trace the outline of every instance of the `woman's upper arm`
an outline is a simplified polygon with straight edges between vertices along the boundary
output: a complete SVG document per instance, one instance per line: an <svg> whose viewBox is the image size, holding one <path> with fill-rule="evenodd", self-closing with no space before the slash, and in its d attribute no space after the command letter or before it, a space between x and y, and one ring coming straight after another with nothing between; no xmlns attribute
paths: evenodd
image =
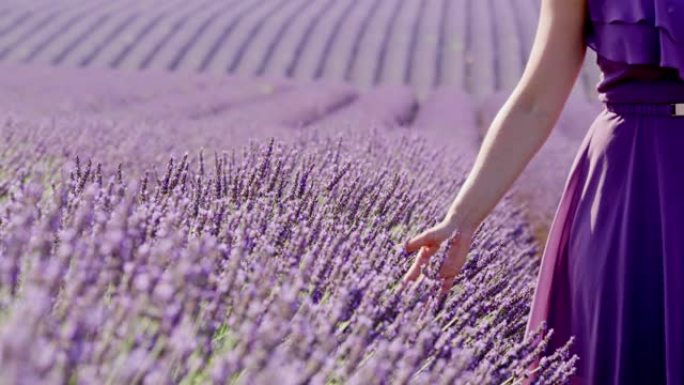
<svg viewBox="0 0 684 385"><path fill-rule="evenodd" d="M532 49L524 71L512 95L516 97L516 101L520 106L533 112L553 119L557 118L573 87L583 63L586 50L583 33L585 24L586 0L542 0L539 20Z"/></svg>

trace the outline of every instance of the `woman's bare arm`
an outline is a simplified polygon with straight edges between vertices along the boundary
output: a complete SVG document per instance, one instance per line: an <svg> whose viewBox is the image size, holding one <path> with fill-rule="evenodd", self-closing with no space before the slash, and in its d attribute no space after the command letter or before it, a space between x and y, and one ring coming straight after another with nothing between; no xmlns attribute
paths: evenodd
<svg viewBox="0 0 684 385"><path fill-rule="evenodd" d="M495 206L518 177L549 136L574 85L584 60L586 49L583 38L586 7L586 0L542 0L540 17L530 57L521 78L508 99L499 111L487 131L473 167L442 221L413 238L405 244L406 251L410 253L420 249L418 256L404 278L406 282L421 276L422 268L438 250L442 242L451 236L452 246L448 249L447 257L440 267L439 275L443 280L442 292L447 293L452 284L451 278L458 274L465 261L471 239L474 231Z"/></svg>
<svg viewBox="0 0 684 385"><path fill-rule="evenodd" d="M520 80L507 100L497 114L486 134L472 169L447 214L447 218L465 226L477 226L488 214L511 186L546 140L558 118L575 82L584 60L586 50L583 39L583 32L586 4L586 0L542 0L539 22L530 56Z"/></svg>

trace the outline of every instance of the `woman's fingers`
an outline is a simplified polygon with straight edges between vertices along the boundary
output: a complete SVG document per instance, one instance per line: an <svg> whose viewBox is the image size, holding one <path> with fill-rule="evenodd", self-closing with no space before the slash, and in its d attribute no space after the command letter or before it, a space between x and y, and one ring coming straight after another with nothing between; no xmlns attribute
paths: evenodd
<svg viewBox="0 0 684 385"><path fill-rule="evenodd" d="M419 253L403 279L403 283L417 279L421 275L423 267L428 263L430 258L439 250L441 243L450 236L453 230L447 222L442 222L419 234L407 242L404 247L407 253L411 253L418 250ZM440 268L439 275L445 282L447 286L443 286L443 290L448 291L451 287L453 280L460 270L465 258L462 254L467 253L468 244L464 246L463 240L459 238L455 238L454 245L450 247L445 261Z"/></svg>
<svg viewBox="0 0 684 385"><path fill-rule="evenodd" d="M407 242L405 246L406 253L412 253L424 246L430 245L434 243L433 234L431 230L427 230L422 233L416 236Z"/></svg>
<svg viewBox="0 0 684 385"><path fill-rule="evenodd" d="M429 229L424 231L407 242L404 247L407 253L412 253L418 250L423 246L438 246L450 235L450 229L444 224L441 223Z"/></svg>
<svg viewBox="0 0 684 385"><path fill-rule="evenodd" d="M423 266L428 263L430 257L436 253L439 249L439 245L433 245L429 246L422 246L414 262L404 277L403 281L409 281L417 279L420 275L422 271Z"/></svg>
<svg viewBox="0 0 684 385"><path fill-rule="evenodd" d="M442 279L441 286L440 295L443 297L447 295L451 289L453 285L454 279L454 277L448 277Z"/></svg>
<svg viewBox="0 0 684 385"><path fill-rule="evenodd" d="M459 274L462 267L465 261L465 255L467 252L467 248L464 247L463 242L458 242L453 245L447 250L446 257L441 266L438 274L440 278L445 277L454 277Z"/></svg>
<svg viewBox="0 0 684 385"><path fill-rule="evenodd" d="M454 278L460 273L465 261L469 247L469 243L467 239L456 237L452 242L452 243L448 249L446 257L442 264L438 273L439 278L442 279L442 293L445 294L452 288Z"/></svg>

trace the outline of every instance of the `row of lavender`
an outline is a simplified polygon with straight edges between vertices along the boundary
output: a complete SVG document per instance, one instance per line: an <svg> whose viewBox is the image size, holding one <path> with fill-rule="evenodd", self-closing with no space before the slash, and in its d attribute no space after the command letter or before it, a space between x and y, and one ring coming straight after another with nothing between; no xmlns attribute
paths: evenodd
<svg viewBox="0 0 684 385"><path fill-rule="evenodd" d="M435 86L444 85L459 88L479 96L511 88L519 77L531 48L539 10L539 0L368 0L279 0L275 1L206 0L189 2L180 0L140 2L136 0L110 1L59 0L50 2L35 0L28 2L10 1L0 8L0 60L10 63L48 63L72 66L102 66L132 69L148 68L248 75L270 75L308 79L344 80L362 86L382 84L410 84L423 93ZM590 54L577 91L593 97L598 74Z"/></svg>
<svg viewBox="0 0 684 385"><path fill-rule="evenodd" d="M214 384L518 384L526 368L538 359L542 366L532 374L536 384L564 383L578 358L565 349L545 351L551 332L540 329L528 340L522 339L540 251L520 206L509 194L480 227L464 270L447 301L434 302L436 258L429 267L427 278L408 288L397 284L412 260L397 247L410 235L439 218L464 179L479 139L474 105L461 92L442 90L420 105L410 89L389 87L366 93L335 84L310 86L268 80L212 79L191 75L184 79L164 74L115 73L19 68L3 68L1 99L13 112L3 112L0 128L0 382L15 384L67 383Z"/></svg>
<svg viewBox="0 0 684 385"><path fill-rule="evenodd" d="M290 128L313 127L320 129L330 127L337 132L372 121L376 124L409 126L421 132L423 137L454 146L469 156L474 156L482 136L508 94L501 91L480 101L457 89L446 87L435 89L422 102L409 86L383 86L370 91L361 92L347 85L331 82L304 83L268 77L253 79L186 73L182 74L152 71L113 72L96 69L53 68L42 66L3 66L2 68L0 101L5 110L20 114L69 115L84 119L90 115L97 122L108 119L125 120L134 125L144 122L163 123L194 133L186 140L205 140L210 133L205 127L218 126L238 144L245 143L255 127L283 140L288 140ZM513 188L516 194L528 207L527 214L541 243L544 239L562 190L563 182L581 140L601 107L600 103L591 103L574 93L568 102L557 127L539 154L532 161ZM453 127L463 127L459 132Z"/></svg>

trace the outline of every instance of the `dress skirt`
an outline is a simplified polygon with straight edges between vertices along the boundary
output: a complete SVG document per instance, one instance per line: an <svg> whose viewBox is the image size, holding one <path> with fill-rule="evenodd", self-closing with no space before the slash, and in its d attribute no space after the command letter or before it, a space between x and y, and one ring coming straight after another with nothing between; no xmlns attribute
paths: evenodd
<svg viewBox="0 0 684 385"><path fill-rule="evenodd" d="M684 102L684 85L657 87L648 83L640 83L603 95L604 108L597 116L585 135L573 162L545 244L525 334L526 338L543 320L555 331L544 353L550 354L574 336L571 353L579 356L570 385L684 385L684 116L673 116L665 102Z"/></svg>

